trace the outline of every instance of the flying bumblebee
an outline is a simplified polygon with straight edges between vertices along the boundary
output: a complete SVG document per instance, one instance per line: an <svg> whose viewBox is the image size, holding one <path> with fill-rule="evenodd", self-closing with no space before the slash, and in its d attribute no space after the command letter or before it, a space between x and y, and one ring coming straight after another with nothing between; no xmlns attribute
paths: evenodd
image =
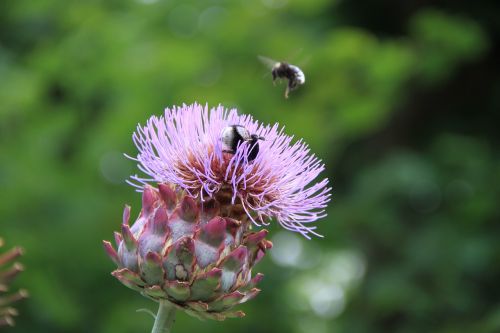
<svg viewBox="0 0 500 333"><path fill-rule="evenodd" d="M288 98L290 92L298 88L298 86L305 84L305 76L302 70L298 67L290 64L286 62L279 62L269 58L262 56L258 56L259 60L271 69L271 73L273 78L273 83L274 85L277 79L285 79L288 81L284 97Z"/></svg>

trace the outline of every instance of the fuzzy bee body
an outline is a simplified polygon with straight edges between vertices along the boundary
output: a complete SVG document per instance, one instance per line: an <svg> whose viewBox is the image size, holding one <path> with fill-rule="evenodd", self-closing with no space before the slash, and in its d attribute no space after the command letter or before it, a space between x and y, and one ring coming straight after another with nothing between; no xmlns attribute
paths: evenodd
<svg viewBox="0 0 500 333"><path fill-rule="evenodd" d="M289 64L286 62L277 62L269 58L265 57L259 56L259 58L262 62L270 67L272 71L273 83L278 79L285 79L288 81L287 86L285 92L285 98L288 98L289 92L295 90L300 85L305 84L305 76L302 70L298 67L294 65Z"/></svg>
<svg viewBox="0 0 500 333"><path fill-rule="evenodd" d="M250 134L248 130L244 127L240 125L232 125L225 127L222 131L221 138L223 145L223 152L235 154L239 146L241 146L244 142L248 142L250 145L247 158L249 162L253 161L257 156L259 152L259 146L258 141L265 139L255 134Z"/></svg>

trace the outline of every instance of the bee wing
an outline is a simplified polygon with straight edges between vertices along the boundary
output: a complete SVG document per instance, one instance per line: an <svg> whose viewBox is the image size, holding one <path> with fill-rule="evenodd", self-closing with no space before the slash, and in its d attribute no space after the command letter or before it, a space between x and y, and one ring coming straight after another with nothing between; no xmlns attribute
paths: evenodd
<svg viewBox="0 0 500 333"><path fill-rule="evenodd" d="M237 133L244 139L242 140L248 140L252 137L251 136L248 130L244 127L240 125L236 125L235 130L236 128Z"/></svg>
<svg viewBox="0 0 500 333"><path fill-rule="evenodd" d="M258 59L267 67L270 69L272 69L277 62L278 64L278 61L276 61L270 58L264 56L258 55Z"/></svg>

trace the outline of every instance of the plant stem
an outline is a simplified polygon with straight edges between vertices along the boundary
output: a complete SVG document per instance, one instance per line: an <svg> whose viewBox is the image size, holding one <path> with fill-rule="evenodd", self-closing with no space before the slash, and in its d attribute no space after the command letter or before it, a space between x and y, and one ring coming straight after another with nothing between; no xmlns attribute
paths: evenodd
<svg viewBox="0 0 500 333"><path fill-rule="evenodd" d="M159 300L159 306L158 313L157 313L152 331L152 333L171 333L171 328L174 322L176 310L174 306L169 302L165 300Z"/></svg>

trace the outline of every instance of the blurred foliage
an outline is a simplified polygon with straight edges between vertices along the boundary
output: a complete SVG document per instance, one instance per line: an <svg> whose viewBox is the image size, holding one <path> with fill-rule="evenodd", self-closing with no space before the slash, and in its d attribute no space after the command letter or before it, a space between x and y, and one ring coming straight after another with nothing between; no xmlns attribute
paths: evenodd
<svg viewBox="0 0 500 333"><path fill-rule="evenodd" d="M180 313L173 332L205 331L282 332L500 332L499 237L500 162L498 129L500 101L499 45L500 29L499 5L493 1L463 3L451 1L401 2L390 0L376 2L315 0L203 1L126 0L122 1L2 1L0 5L0 223L2 236L26 249L26 272L16 283L30 290L31 298L19 306L21 315L13 332L148 332L153 320L136 309L148 308L154 311L154 304L120 285L109 273L113 269L100 244L118 228L123 203L130 203L137 214L141 199L123 180L136 171L134 163L124 158L121 153L136 154L130 137L138 123L174 104L198 102L236 107L264 122L285 124L287 133L304 138L327 165L327 174L333 181L334 199L320 228L327 238L308 241L271 227L276 247L259 268L266 274L261 295L244 307L246 319L202 323ZM300 65L307 75L307 84L284 100L284 85L273 87L268 71L256 60L259 54Z"/></svg>

